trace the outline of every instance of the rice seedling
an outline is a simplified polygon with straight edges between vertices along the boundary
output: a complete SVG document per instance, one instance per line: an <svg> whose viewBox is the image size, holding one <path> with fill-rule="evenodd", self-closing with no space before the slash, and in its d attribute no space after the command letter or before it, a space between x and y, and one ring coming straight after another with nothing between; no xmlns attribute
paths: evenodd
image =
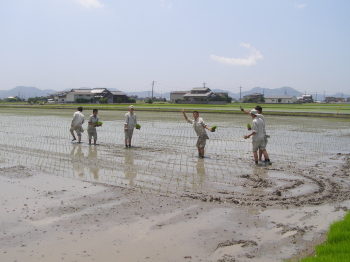
<svg viewBox="0 0 350 262"><path fill-rule="evenodd" d="M217 126L212 126L210 129L211 132L215 132L217 128Z"/></svg>

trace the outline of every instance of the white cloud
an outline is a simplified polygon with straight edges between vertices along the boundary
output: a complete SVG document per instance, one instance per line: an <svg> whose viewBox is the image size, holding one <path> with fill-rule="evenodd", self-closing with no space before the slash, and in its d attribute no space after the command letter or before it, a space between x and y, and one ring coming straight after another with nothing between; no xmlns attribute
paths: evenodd
<svg viewBox="0 0 350 262"><path fill-rule="evenodd" d="M306 4L297 4L295 5L297 8L301 8L299 9L306 7Z"/></svg>
<svg viewBox="0 0 350 262"><path fill-rule="evenodd" d="M91 8L101 8L105 5L102 3L101 3L97 0L75 0L75 1L84 6L87 8L93 7Z"/></svg>
<svg viewBox="0 0 350 262"><path fill-rule="evenodd" d="M171 8L173 7L172 3L166 3L165 0L161 0L161 3L162 7Z"/></svg>
<svg viewBox="0 0 350 262"><path fill-rule="evenodd" d="M211 55L211 59L218 62L223 64L234 65L238 65L249 66L254 65L257 63L256 61L263 58L263 57L258 50L257 50L253 47L250 46L250 44L242 43L241 42L240 46L250 49L250 54L245 58L234 58L222 57L214 55Z"/></svg>

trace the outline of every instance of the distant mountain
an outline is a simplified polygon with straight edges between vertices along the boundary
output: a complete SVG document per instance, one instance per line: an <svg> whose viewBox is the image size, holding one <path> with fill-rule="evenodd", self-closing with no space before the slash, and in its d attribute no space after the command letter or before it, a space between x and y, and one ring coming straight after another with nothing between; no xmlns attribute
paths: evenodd
<svg viewBox="0 0 350 262"><path fill-rule="evenodd" d="M37 97L41 97L41 96L45 97L51 94L61 91L69 91L73 88L69 88L62 90L56 90L48 89L42 90L35 87L18 86L10 90L0 90L0 99L3 99L12 96L17 96L21 98L26 100L29 98ZM108 90L113 91L120 91L119 89L113 88L107 88ZM85 87L80 87L83 88L91 89L93 88ZM103 87L98 87L101 88Z"/></svg>
<svg viewBox="0 0 350 262"><path fill-rule="evenodd" d="M57 92L56 90L48 89L42 90L35 87L28 87L22 86L18 86L10 90L0 90L0 98L6 98L10 96L17 96L23 99L27 99L33 97L35 97L48 96L49 94Z"/></svg>

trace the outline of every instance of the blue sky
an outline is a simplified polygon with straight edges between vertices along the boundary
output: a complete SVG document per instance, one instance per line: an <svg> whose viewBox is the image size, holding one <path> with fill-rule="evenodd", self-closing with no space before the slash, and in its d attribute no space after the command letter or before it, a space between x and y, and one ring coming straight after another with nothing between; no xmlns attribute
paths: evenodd
<svg viewBox="0 0 350 262"><path fill-rule="evenodd" d="M162 92L188 90L194 87L206 86L238 93L241 85L243 91L256 87L277 88L288 86L305 93L325 92L329 94L340 92L350 94L350 1L346 0L319 1L241 0L210 1L206 0L131 0L124 1L110 0L23 0L9 1L1 0L0 5L0 73L0 90L8 90L18 86L34 86L40 89L62 90L67 88L94 87L116 88L125 92L151 90L151 82L155 80L154 91Z"/></svg>

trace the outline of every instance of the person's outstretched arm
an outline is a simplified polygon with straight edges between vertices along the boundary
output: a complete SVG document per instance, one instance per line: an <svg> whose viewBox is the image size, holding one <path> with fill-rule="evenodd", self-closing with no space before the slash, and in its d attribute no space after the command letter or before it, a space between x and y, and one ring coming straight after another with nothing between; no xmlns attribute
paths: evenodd
<svg viewBox="0 0 350 262"><path fill-rule="evenodd" d="M186 121L188 121L188 117L186 116L185 111L183 108L182 111L180 112L182 112L184 117Z"/></svg>
<svg viewBox="0 0 350 262"><path fill-rule="evenodd" d="M244 110L245 109L240 106L240 110L245 113L248 114L250 113L250 111Z"/></svg>

